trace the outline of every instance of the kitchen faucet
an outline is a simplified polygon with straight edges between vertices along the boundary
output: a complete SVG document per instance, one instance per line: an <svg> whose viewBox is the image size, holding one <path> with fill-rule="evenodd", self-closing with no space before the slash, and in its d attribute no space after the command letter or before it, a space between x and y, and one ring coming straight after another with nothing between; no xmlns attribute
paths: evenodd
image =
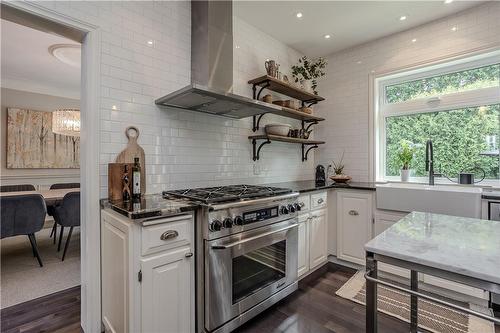
<svg viewBox="0 0 500 333"><path fill-rule="evenodd" d="M429 185L434 185L434 178L437 176L441 176L441 174L435 173L434 172L434 168L433 163L434 165L433 154L433 147L432 140L429 139L426 144L426 154L425 167L425 171L429 171Z"/></svg>

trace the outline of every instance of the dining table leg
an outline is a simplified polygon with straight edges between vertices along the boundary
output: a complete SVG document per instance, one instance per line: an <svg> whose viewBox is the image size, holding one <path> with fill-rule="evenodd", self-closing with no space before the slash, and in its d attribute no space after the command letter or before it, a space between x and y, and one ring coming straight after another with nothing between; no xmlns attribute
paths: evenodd
<svg viewBox="0 0 500 333"><path fill-rule="evenodd" d="M59 252L61 248L62 241L64 229L65 228L61 225L60 235L59 238L57 252Z"/></svg>
<svg viewBox="0 0 500 333"><path fill-rule="evenodd" d="M413 333L417 333L418 331L418 297L415 295L411 295L410 298L410 332ZM411 277L410 286L412 291L418 292L418 272L413 270L411 270Z"/></svg>

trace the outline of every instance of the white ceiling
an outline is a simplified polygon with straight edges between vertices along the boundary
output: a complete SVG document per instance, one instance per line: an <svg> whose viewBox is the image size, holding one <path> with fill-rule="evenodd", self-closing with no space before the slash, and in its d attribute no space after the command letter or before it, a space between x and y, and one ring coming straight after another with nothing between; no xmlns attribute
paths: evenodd
<svg viewBox="0 0 500 333"><path fill-rule="evenodd" d="M1 19L1 81L2 87L72 98L79 98L80 84L80 69L61 62L49 53L48 48L55 44L69 44L80 45L65 38L36 30Z"/></svg>
<svg viewBox="0 0 500 333"><path fill-rule="evenodd" d="M303 1L235 1L233 9L235 15L247 22L304 54L314 57L328 55L332 53L429 22L480 4L485 1L457 1L447 4L440 0L434 1ZM304 13L301 19L296 18L296 12ZM400 22L399 18L404 15L408 16L406 20ZM325 34L331 35L331 39L324 39Z"/></svg>

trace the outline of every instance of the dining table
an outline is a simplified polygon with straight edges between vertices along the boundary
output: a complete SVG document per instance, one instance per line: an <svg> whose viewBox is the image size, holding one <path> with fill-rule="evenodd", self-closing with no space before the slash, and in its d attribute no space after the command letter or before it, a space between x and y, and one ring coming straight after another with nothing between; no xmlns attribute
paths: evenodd
<svg viewBox="0 0 500 333"><path fill-rule="evenodd" d="M41 194L44 199L47 206L52 206L63 199L66 194L72 192L79 192L81 188L71 188L67 189L50 189L35 191L26 191L4 192L0 192L0 197L20 195L35 194Z"/></svg>

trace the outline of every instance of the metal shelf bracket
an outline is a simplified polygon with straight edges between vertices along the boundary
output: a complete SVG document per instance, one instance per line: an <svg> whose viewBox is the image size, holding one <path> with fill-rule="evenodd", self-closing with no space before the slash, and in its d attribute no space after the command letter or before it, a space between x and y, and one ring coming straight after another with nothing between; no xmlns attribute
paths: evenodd
<svg viewBox="0 0 500 333"><path fill-rule="evenodd" d="M257 100L261 99L260 98L260 95L264 89L270 86L270 82L269 80L263 85L262 85L258 93L257 92L257 85L255 84L254 83L252 89L253 91L253 98Z"/></svg>
<svg viewBox="0 0 500 333"><path fill-rule="evenodd" d="M259 115L254 115L253 118L253 129L252 127L253 132L255 132L259 129L259 125L261 120L264 115L264 113Z"/></svg>
<svg viewBox="0 0 500 333"><path fill-rule="evenodd" d="M307 161L307 157L309 152L313 149L318 148L318 145L314 145L310 147L306 150L305 147L307 145L303 144L302 145L302 162Z"/></svg>
<svg viewBox="0 0 500 333"><path fill-rule="evenodd" d="M259 160L260 156L260 151L264 145L272 143L271 142L269 139L261 143L257 149L257 140L255 139L252 140L253 150L253 161L255 161Z"/></svg>

